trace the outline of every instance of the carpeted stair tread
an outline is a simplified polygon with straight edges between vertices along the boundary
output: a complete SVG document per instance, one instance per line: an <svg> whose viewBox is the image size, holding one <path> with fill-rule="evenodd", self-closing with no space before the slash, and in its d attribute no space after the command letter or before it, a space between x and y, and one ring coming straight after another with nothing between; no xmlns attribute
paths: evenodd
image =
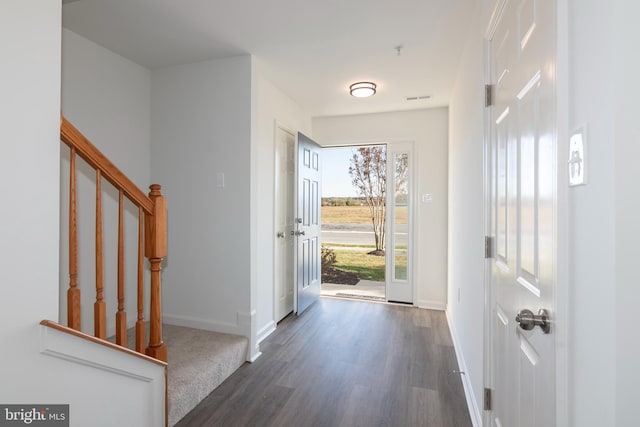
<svg viewBox="0 0 640 427"><path fill-rule="evenodd" d="M173 426L245 362L248 346L248 341L246 337L164 324L163 329L164 341L167 346L168 351L167 355L169 364L168 375L169 410L169 425Z"/></svg>
<svg viewBox="0 0 640 427"><path fill-rule="evenodd" d="M248 348L248 338L241 336L215 332L178 326L163 324L163 340L167 347L168 371L168 425L172 427L245 362ZM128 348L135 348L135 327L127 331ZM113 336L109 341L115 341Z"/></svg>

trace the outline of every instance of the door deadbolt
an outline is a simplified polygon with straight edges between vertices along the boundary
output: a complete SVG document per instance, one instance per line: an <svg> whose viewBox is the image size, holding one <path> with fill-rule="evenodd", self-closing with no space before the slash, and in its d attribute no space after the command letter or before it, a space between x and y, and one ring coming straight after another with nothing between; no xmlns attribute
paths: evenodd
<svg viewBox="0 0 640 427"><path fill-rule="evenodd" d="M548 312L544 309L540 309L536 316L531 310L523 309L516 315L515 320L523 330L531 330L535 328L535 326L540 326L544 333L546 334L550 333L550 322Z"/></svg>

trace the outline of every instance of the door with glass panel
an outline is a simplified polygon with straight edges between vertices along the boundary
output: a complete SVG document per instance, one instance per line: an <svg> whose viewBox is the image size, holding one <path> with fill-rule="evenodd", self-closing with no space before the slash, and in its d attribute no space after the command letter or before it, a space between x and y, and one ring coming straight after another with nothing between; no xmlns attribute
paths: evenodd
<svg viewBox="0 0 640 427"><path fill-rule="evenodd" d="M413 242L413 188L412 177L413 173L412 158L412 143L396 143L387 145L387 227L386 260L387 300L392 302L413 303L413 264L412 260Z"/></svg>

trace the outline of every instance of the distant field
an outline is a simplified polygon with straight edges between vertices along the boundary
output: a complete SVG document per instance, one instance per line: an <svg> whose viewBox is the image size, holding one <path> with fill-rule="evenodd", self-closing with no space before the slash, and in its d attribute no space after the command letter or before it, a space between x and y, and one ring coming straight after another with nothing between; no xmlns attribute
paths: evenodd
<svg viewBox="0 0 640 427"><path fill-rule="evenodd" d="M365 223L367 224L371 223L371 216L369 208L366 206L322 206L321 210L322 220L323 223L354 223L361 224Z"/></svg>
<svg viewBox="0 0 640 427"><path fill-rule="evenodd" d="M340 223L371 224L371 216L370 209L366 206L322 206L321 211L322 219L322 223ZM406 223L407 219L407 208L403 206L397 208L398 220L399 223Z"/></svg>

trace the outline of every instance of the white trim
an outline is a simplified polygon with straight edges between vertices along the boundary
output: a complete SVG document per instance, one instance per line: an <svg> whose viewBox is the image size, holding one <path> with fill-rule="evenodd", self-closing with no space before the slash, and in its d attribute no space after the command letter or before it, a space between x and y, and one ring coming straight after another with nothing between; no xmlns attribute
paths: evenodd
<svg viewBox="0 0 640 427"><path fill-rule="evenodd" d="M485 40L491 40L495 33L498 23L504 12L508 0L496 0L494 8L485 31Z"/></svg>
<svg viewBox="0 0 640 427"><path fill-rule="evenodd" d="M259 330L257 336L257 340L258 344L260 343L270 335L276 330L276 324L273 320Z"/></svg>
<svg viewBox="0 0 640 427"><path fill-rule="evenodd" d="M249 313L241 312L237 312L236 323L221 322L213 320L197 318L189 316L167 314L163 314L163 322L172 325L187 327L222 333L232 334L246 337L249 341L246 360L253 362L261 355L257 336L253 336L253 330L252 326L256 320L256 310Z"/></svg>
<svg viewBox="0 0 640 427"><path fill-rule="evenodd" d="M418 300L416 304L415 305L420 308L424 309L428 309L442 311L446 311L447 307L446 303L441 301L431 300Z"/></svg>
<svg viewBox="0 0 640 427"><path fill-rule="evenodd" d="M249 344L248 346L246 360L253 363L262 354L257 339L257 313L255 309L250 312L237 312L237 317L238 329L244 332L240 334L246 336L249 340Z"/></svg>
<svg viewBox="0 0 640 427"><path fill-rule="evenodd" d="M394 180L386 179L386 190L387 204L385 213L386 217L385 247L387 248L385 259L385 288L387 301L410 303L415 305L417 298L416 274L417 268L415 260L419 258L417 254L417 246L415 236L418 235L416 216L418 199L416 192L418 187L416 183L415 161L416 153L414 141L406 141L402 142L386 142L387 170L395 170L393 154L407 154L409 172L408 199L409 205L408 214L407 265L407 279L403 281L394 281L394 266L395 262L393 250L389 249L395 246L394 240L395 226L393 219L395 212L395 206L392 202ZM404 290L407 285L410 289L408 291Z"/></svg>
<svg viewBox="0 0 640 427"><path fill-rule="evenodd" d="M569 24L569 8L567 0L558 0L556 4L556 83L557 169L556 176L557 181L556 190L556 222L554 231L556 240L555 269L556 288L555 303L555 330L556 340L555 345L556 409L556 425L562 426L571 425L569 412L571 405L569 389L569 324L570 308L569 271L569 251L568 222L569 212L568 185L565 184L568 176L568 163L561 161L568 152L569 136Z"/></svg>
<svg viewBox="0 0 640 427"><path fill-rule="evenodd" d="M492 304L493 299L491 279L492 275L492 258L487 258L484 263L484 289L483 328L484 335L483 340L483 387L494 390L492 361L493 359L493 325ZM484 218L484 234L493 238L491 221L492 205L492 180L491 173L493 165L491 139L492 125L492 108L484 108L483 161L484 167L483 176L484 182L483 186L484 192L483 202L484 206L483 212ZM491 41L494 35L499 19L502 15L506 6L506 0L496 0L495 7L488 24L484 39L483 65L484 69L484 80L486 84L492 84L491 73ZM492 423L492 411L483 411L479 415L482 422L489 427ZM498 267L502 268L503 263L497 262Z"/></svg>
<svg viewBox="0 0 640 427"><path fill-rule="evenodd" d="M467 373L468 372L462 350L460 346L456 331L453 326L453 323L450 318L449 311L445 311L446 318L448 323L458 364L458 369L460 372L470 417L474 427L480 427L483 425L482 420L482 413L479 408L478 404L475 399L472 386L471 381Z"/></svg>
<svg viewBox="0 0 640 427"><path fill-rule="evenodd" d="M163 322L172 325L187 327L216 332L247 336L240 329L237 323L233 324L234 323L221 322L208 319L204 319L188 316L167 314L163 314Z"/></svg>
<svg viewBox="0 0 640 427"><path fill-rule="evenodd" d="M165 367L132 355L102 346L75 336L44 326L40 324L40 353L76 364L122 376L147 384L146 389L148 409L149 425L159 426L165 424L165 407L166 373Z"/></svg>

